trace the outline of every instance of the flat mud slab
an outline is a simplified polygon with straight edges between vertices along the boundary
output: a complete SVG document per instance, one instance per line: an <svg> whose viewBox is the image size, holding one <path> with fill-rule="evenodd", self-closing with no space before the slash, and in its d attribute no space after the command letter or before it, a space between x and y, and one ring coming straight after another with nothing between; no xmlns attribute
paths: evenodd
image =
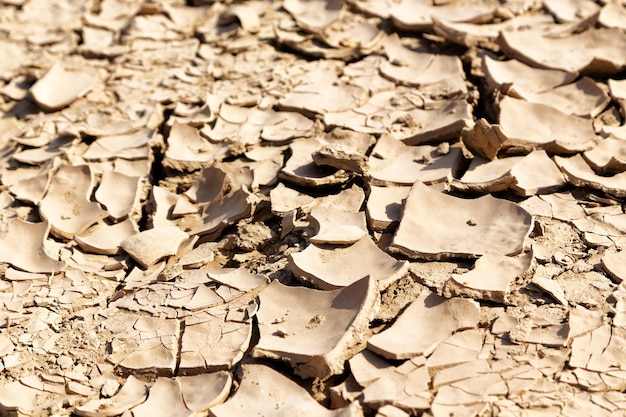
<svg viewBox="0 0 626 417"><path fill-rule="evenodd" d="M0 0L0 416L305 416L370 417L514 415L621 416L626 408L626 101L626 6L618 1L568 0L519 1L471 0L226 0Z"/></svg>

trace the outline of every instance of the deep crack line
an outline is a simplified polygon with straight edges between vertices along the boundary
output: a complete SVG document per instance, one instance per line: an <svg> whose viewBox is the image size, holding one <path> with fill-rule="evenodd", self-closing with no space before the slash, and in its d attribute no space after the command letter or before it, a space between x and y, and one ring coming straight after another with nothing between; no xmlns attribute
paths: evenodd
<svg viewBox="0 0 626 417"><path fill-rule="evenodd" d="M177 352L176 363L174 371L174 376L178 375L181 362L182 354L183 342L183 338L186 326L185 318L178 320L178 333L177 337L178 345Z"/></svg>

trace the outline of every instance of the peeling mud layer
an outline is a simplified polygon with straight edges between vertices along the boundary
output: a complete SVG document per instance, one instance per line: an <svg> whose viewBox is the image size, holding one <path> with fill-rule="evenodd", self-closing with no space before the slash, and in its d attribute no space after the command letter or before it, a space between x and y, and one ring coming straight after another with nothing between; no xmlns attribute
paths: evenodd
<svg viewBox="0 0 626 417"><path fill-rule="evenodd" d="M0 415L13 416L359 416L618 416L626 414L626 77L626 5L621 1L563 0L283 0L279 1L137 0L0 0Z"/></svg>

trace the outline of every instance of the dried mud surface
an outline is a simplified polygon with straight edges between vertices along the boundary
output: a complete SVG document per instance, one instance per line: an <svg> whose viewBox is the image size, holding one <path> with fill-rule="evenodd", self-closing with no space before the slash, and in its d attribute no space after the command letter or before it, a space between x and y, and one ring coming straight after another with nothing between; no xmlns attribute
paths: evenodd
<svg viewBox="0 0 626 417"><path fill-rule="evenodd" d="M310 0L256 1L153 0L0 0L0 415L15 416L403 416L618 416L626 414L626 212L626 5L622 1L560 0Z"/></svg>

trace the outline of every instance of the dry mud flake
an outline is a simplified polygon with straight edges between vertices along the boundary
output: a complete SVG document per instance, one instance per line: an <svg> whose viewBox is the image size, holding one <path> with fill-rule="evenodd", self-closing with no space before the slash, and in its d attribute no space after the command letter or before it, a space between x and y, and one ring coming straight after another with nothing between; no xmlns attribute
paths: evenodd
<svg viewBox="0 0 626 417"><path fill-rule="evenodd" d="M403 203L410 191L411 187L407 186L399 187L392 186L386 187L370 186L369 195L366 205L368 224L371 229L375 231L383 231L396 228L399 222L402 214Z"/></svg>
<svg viewBox="0 0 626 417"><path fill-rule="evenodd" d="M108 216L108 212L104 210L96 203L88 200L94 187L94 177L88 164L79 166L65 166L60 168L54 173L45 195L39 205L39 211L42 217L50 223L52 232L62 238L71 239L75 235L83 232L94 223Z"/></svg>
<svg viewBox="0 0 626 417"><path fill-rule="evenodd" d="M388 61L383 61L380 66L380 71L383 76L399 84L418 88L423 94L441 97L451 97L468 93L461 61L457 56L440 55L413 51L403 46L400 39L396 34L386 38L383 44Z"/></svg>
<svg viewBox="0 0 626 417"><path fill-rule="evenodd" d="M273 358L287 361L301 377L315 377L323 379L329 376L343 372L345 361L350 357L351 349L364 341L371 321L376 316L380 303L380 299L375 281L366 277L344 288L330 291L315 290L303 287L289 287L275 281L260 293L260 308L257 314L259 324L260 340L253 350L253 356Z"/></svg>
<svg viewBox="0 0 626 417"><path fill-rule="evenodd" d="M351 178L350 173L332 166L319 164L315 159L315 154L326 148L339 149L348 154L364 155L375 140L371 135L337 128L321 137L296 140L290 146L292 154L279 174L281 178L299 185L314 187L344 183Z"/></svg>
<svg viewBox="0 0 626 417"><path fill-rule="evenodd" d="M609 137L602 140L592 149L583 153L583 156L587 162L597 174L608 176L621 173L626 171L626 141L621 139L617 139Z"/></svg>
<svg viewBox="0 0 626 417"><path fill-rule="evenodd" d="M383 134L376 144L369 158L370 169L367 173L368 182L372 185L384 186L405 185L411 185L417 181L427 184L445 183L451 180L457 171L462 158L462 152L460 147L456 146L451 147L446 141L437 146L424 145L414 146L409 146L387 134Z"/></svg>
<svg viewBox="0 0 626 417"><path fill-rule="evenodd" d="M161 259L167 256L171 256L177 254L180 247L190 236L175 226L163 227L155 228L143 231L127 238L120 243L120 246L140 264L146 268L154 264Z"/></svg>
<svg viewBox="0 0 626 417"><path fill-rule="evenodd" d="M601 262L603 267L612 278L617 282L623 282L626 278L626 251L607 251L602 257Z"/></svg>
<svg viewBox="0 0 626 417"><path fill-rule="evenodd" d="M84 95L98 83L98 78L84 71L71 70L59 63L52 66L45 76L32 86L30 91L36 102L44 109L50 111L58 110L67 106L80 97Z"/></svg>
<svg viewBox="0 0 626 417"><path fill-rule="evenodd" d="M65 267L65 262L54 259L47 253L44 245L44 241L48 236L50 228L48 222L34 223L25 222L19 219L15 219L9 223L7 232L0 239L0 259L5 262L23 270L34 273L52 273L57 272Z"/></svg>
<svg viewBox="0 0 626 417"><path fill-rule="evenodd" d="M536 14L520 15L505 20L494 23L472 24L474 23L459 23L448 21L442 21L433 16L433 28L435 33L446 38L448 41L468 47L474 47L478 46L483 48L492 50L497 52L501 49L497 43L497 39L501 31L515 31L526 27L539 26L546 26L554 23L552 16L542 13L534 13Z"/></svg>
<svg viewBox="0 0 626 417"><path fill-rule="evenodd" d="M473 199L459 198L436 191L420 183L416 183L412 188L406 200L399 226L389 250L415 258L436 259L462 257L474 257L490 252L511 255L519 254L523 249L525 239L529 234L533 225L532 217L527 211L508 201L497 199L489 195Z"/></svg>
<svg viewBox="0 0 626 417"><path fill-rule="evenodd" d="M333 410L326 409L311 397L305 389L276 371L264 365L242 365L242 371L243 375L239 388L231 398L223 404L211 408L209 412L212 417L226 417L257 414L262 415L296 415L304 417L363 417L363 412L357 401L346 407Z"/></svg>
<svg viewBox="0 0 626 417"><path fill-rule="evenodd" d="M484 80L490 90L500 90L508 95L518 98L523 98L529 94L536 94L548 91L557 87L571 83L577 78L578 73L552 69L537 68L525 64L515 59L500 61L485 55L482 60L481 68L484 73Z"/></svg>
<svg viewBox="0 0 626 417"><path fill-rule="evenodd" d="M532 66L581 73L592 73L610 75L618 72L626 67L626 58L622 52L626 47L626 35L619 29L590 29L581 33L563 37L554 36L532 29L509 32L502 32L499 41L503 51L509 56ZM580 48L581 43L587 46L584 48Z"/></svg>
<svg viewBox="0 0 626 417"><path fill-rule="evenodd" d="M463 298L446 299L426 290L402 313L391 327L375 335L368 340L368 349L386 358L394 360L411 358L422 355L429 355L439 344L453 333L460 330L476 327L479 321L480 307L476 301Z"/></svg>
<svg viewBox="0 0 626 417"><path fill-rule="evenodd" d="M311 210L310 218L314 224L316 234L310 238L310 243L321 244L353 244L368 234L366 222L366 217L364 212L351 213L351 212L337 210L330 207L318 207Z"/></svg>
<svg viewBox="0 0 626 417"><path fill-rule="evenodd" d="M370 236L364 236L355 243L347 246L325 245L311 244L303 252L289 254L289 266L295 276L314 285L319 288L327 290L340 288L348 286L365 277L369 277L376 282L380 289L384 289L407 274L409 266L409 262L397 260L380 249L375 243Z"/></svg>
<svg viewBox="0 0 626 417"><path fill-rule="evenodd" d="M378 408L379 413L390 406L405 414L390 414L391 417L399 416L415 415L430 408L431 398L429 387L431 380L428 369L424 365L424 358L421 357L406 361L398 366L394 366L387 361L368 350L364 350L349 360L354 381L362 388L363 403L373 408Z"/></svg>
<svg viewBox="0 0 626 417"><path fill-rule="evenodd" d="M569 182L574 185L581 187L588 187L600 190L612 195L619 197L626 197L626 172L622 172L611 176L602 176L595 173L580 153L569 158L555 157L555 161L560 168L565 174Z"/></svg>
<svg viewBox="0 0 626 417"><path fill-rule="evenodd" d="M500 110L499 119L502 134L506 137L505 147L519 147L523 149L542 149L554 153L563 153L570 154L589 150L598 142L598 138L594 130L591 119L570 115L545 104L533 103L513 98L507 96L500 101L499 106Z"/></svg>
<svg viewBox="0 0 626 417"><path fill-rule="evenodd" d="M438 4L427 0L403 0L398 3L393 2L393 4L388 12L393 22L396 27L403 30L420 31L428 31L432 30L433 24L433 19L448 22L481 23L487 22L492 18L496 8L495 4L479 4L463 1Z"/></svg>
<svg viewBox="0 0 626 417"><path fill-rule="evenodd" d="M456 295L463 295L478 299L490 300L497 302L505 302L507 296L512 289L511 285L516 279L524 274L530 268L533 257L532 251L531 251L519 257L509 257L499 254L487 253L477 260L474 267L471 271L461 274L453 274L451 278L446 284L446 288Z"/></svg>

